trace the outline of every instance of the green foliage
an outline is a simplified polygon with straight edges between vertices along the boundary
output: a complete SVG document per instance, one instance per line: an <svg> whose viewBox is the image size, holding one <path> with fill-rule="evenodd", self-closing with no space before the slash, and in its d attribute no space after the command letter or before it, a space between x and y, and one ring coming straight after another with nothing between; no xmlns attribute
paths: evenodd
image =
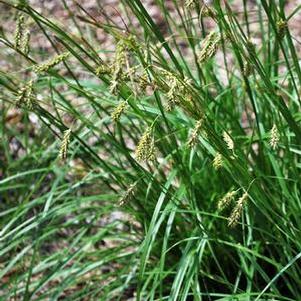
<svg viewBox="0 0 301 301"><path fill-rule="evenodd" d="M170 1L172 9L164 1L154 0L162 22L151 17L143 0L121 0L118 7L120 18L119 23L100 9L103 14L99 19L77 2L71 7L61 0L75 31L25 2L0 1L0 5L17 16L16 29L11 32L1 31L1 57L12 69L5 67L0 71L1 129L0 232L0 300L181 300L301 300L301 204L300 163L301 147L300 104L301 72L296 44L290 30L290 20L299 12L299 8L287 15L284 1L258 1L251 8L242 0L243 11L237 11L227 2L214 1L210 7L195 1ZM42 35L51 48L45 56L33 43L36 35ZM96 31L102 31L114 45L114 51L105 48L97 39Z"/></svg>

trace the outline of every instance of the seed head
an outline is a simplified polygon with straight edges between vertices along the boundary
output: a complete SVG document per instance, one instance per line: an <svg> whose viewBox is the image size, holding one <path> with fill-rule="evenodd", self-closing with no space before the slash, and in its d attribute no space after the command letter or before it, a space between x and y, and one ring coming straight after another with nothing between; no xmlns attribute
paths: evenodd
<svg viewBox="0 0 301 301"><path fill-rule="evenodd" d="M282 19L280 19L277 23L278 34L281 40L282 39L283 39L286 33L288 26L287 21L286 21Z"/></svg>
<svg viewBox="0 0 301 301"><path fill-rule="evenodd" d="M117 42L114 61L111 67L112 79L112 81L110 87L110 93L115 94L117 93L119 84L123 77L123 70L127 60L127 52L131 44L130 40L128 40L124 38L122 38Z"/></svg>
<svg viewBox="0 0 301 301"><path fill-rule="evenodd" d="M139 90L140 92L144 92L149 84L148 79L148 75L145 71L139 78L138 80L138 84Z"/></svg>
<svg viewBox="0 0 301 301"><path fill-rule="evenodd" d="M156 154L155 147L154 138L152 135L152 129L149 127L144 133L140 140L136 149L135 155L138 161L151 161L155 160Z"/></svg>
<svg viewBox="0 0 301 301"><path fill-rule="evenodd" d="M218 151L215 155L215 156L213 160L213 167L217 170L221 168L223 164L222 156Z"/></svg>
<svg viewBox="0 0 301 301"><path fill-rule="evenodd" d="M227 145L227 148L231 150L235 149L234 148L234 143L232 139L229 134L225 131L223 133L223 139Z"/></svg>
<svg viewBox="0 0 301 301"><path fill-rule="evenodd" d="M107 74L111 74L112 69L109 66L103 65L99 66L95 69L95 73L98 77L99 76Z"/></svg>
<svg viewBox="0 0 301 301"><path fill-rule="evenodd" d="M178 84L177 79L173 76L171 76L168 80L169 89L166 95L168 103L167 103L166 107L167 111L171 111L175 106L175 105L179 103L178 99L178 95L177 93L178 89Z"/></svg>
<svg viewBox="0 0 301 301"><path fill-rule="evenodd" d="M121 101L118 105L114 110L111 115L111 119L112 118L114 122L118 122L119 121L122 114L125 110L126 109L128 104L127 101Z"/></svg>
<svg viewBox="0 0 301 301"><path fill-rule="evenodd" d="M202 43L202 48L198 55L198 60L199 64L201 64L208 59L209 59L215 55L218 49L218 46L220 42L221 38L219 34L215 32L211 32L204 40Z"/></svg>
<svg viewBox="0 0 301 301"><path fill-rule="evenodd" d="M135 195L137 182L136 182L132 184L131 184L127 190L124 194L120 199L118 203L119 206L121 206L129 202L134 196Z"/></svg>
<svg viewBox="0 0 301 301"><path fill-rule="evenodd" d="M32 110L34 106L34 97L33 84L33 80L31 80L22 87L20 89L17 96L16 101L16 106L19 107L24 107L30 110Z"/></svg>
<svg viewBox="0 0 301 301"><path fill-rule="evenodd" d="M201 119L197 121L195 127L192 132L187 143L189 147L193 147L197 144L199 133L200 135L201 128L203 123L203 119Z"/></svg>
<svg viewBox="0 0 301 301"><path fill-rule="evenodd" d="M37 73L47 72L48 70L57 65L66 59L70 54L69 52L64 52L66 53L63 53L54 57L54 58L47 62L40 65L36 65L34 68L34 71Z"/></svg>
<svg viewBox="0 0 301 301"><path fill-rule="evenodd" d="M30 35L30 31L28 30L26 30L22 39L21 45L21 49L20 50L26 55L28 55L30 48L29 49Z"/></svg>
<svg viewBox="0 0 301 301"><path fill-rule="evenodd" d="M275 150L277 148L280 138L278 130L276 125L274 124L270 132L270 141L269 143L272 148L273 149Z"/></svg>
<svg viewBox="0 0 301 301"><path fill-rule="evenodd" d="M63 139L62 140L60 149L59 154L59 156L63 161L66 160L67 156L68 148L70 141L71 129L68 129L64 131Z"/></svg>
<svg viewBox="0 0 301 301"><path fill-rule="evenodd" d="M167 92L166 93L167 102L166 109L167 111L171 111L176 105L180 104L180 100L185 100L189 101L189 100L191 96L189 92L189 88L191 84L191 79L190 79L186 77L183 79L179 79L176 75L171 72L164 70L162 73L162 77L164 77Z"/></svg>
<svg viewBox="0 0 301 301"><path fill-rule="evenodd" d="M20 49L22 40L24 29L24 18L23 14L19 13L18 16L15 32L14 37L14 43L15 49L21 50Z"/></svg>
<svg viewBox="0 0 301 301"><path fill-rule="evenodd" d="M228 226L231 227L235 227L238 223L242 213L243 209L248 198L248 194L246 191L238 200L236 204L236 205L232 211L230 216L228 219Z"/></svg>
<svg viewBox="0 0 301 301"><path fill-rule="evenodd" d="M228 192L227 192L222 199L219 200L218 205L217 204L218 209L222 210L228 206L233 200L237 193L237 191L233 190Z"/></svg>

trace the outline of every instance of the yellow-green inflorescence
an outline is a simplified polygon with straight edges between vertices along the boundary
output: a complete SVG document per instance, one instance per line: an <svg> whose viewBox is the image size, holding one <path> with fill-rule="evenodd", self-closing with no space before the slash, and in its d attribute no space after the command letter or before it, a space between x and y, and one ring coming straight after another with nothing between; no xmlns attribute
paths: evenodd
<svg viewBox="0 0 301 301"><path fill-rule="evenodd" d="M70 54L69 52L66 52L56 56L50 60L40 65L36 65L34 68L34 71L37 73L47 72L48 70L57 65L66 59Z"/></svg>
<svg viewBox="0 0 301 301"><path fill-rule="evenodd" d="M271 147L271 148L275 150L277 148L280 138L280 136L276 125L274 124L270 132L270 139L269 143Z"/></svg>
<svg viewBox="0 0 301 301"><path fill-rule="evenodd" d="M231 227L235 227L238 223L240 218L243 211L243 209L248 199L248 194L247 192L243 192L245 193L239 198L237 202L228 219L228 226Z"/></svg>
<svg viewBox="0 0 301 301"><path fill-rule="evenodd" d="M71 129L68 129L64 131L63 139L62 140L60 150L59 152L59 156L62 160L66 160L68 151L69 143L70 143Z"/></svg>
<svg viewBox="0 0 301 301"><path fill-rule="evenodd" d="M118 122L119 121L122 114L126 109L128 105L128 103L125 99L123 102L122 100L114 110L111 115L111 117L114 122Z"/></svg>
<svg viewBox="0 0 301 301"><path fill-rule="evenodd" d="M288 26L287 21L286 21L282 19L281 19L277 22L277 26L278 34L281 40L282 39L283 39L286 33Z"/></svg>
<svg viewBox="0 0 301 301"><path fill-rule="evenodd" d="M171 111L174 107L182 102L183 102L183 104L190 101L191 96L190 91L191 79L187 78L182 79L178 78L175 74L166 70L162 70L162 77L163 75L166 87L166 89L165 87L166 93L167 102L166 107L165 107L167 111Z"/></svg>
<svg viewBox="0 0 301 301"><path fill-rule="evenodd" d="M98 66L95 70L95 74L98 76L104 75L111 74L112 68L108 67L110 66L104 65L100 65L102 66Z"/></svg>
<svg viewBox="0 0 301 301"><path fill-rule="evenodd" d="M21 47L21 51L26 55L28 55L30 49L29 45L30 39L30 31L28 30L26 30L24 34L24 36L22 40Z"/></svg>
<svg viewBox="0 0 301 301"><path fill-rule="evenodd" d="M189 147L193 147L197 144L199 135L200 134L203 122L203 119L201 119L197 121L195 127L192 132L189 138L187 143Z"/></svg>
<svg viewBox="0 0 301 301"><path fill-rule="evenodd" d="M230 135L225 131L223 133L223 140L224 140L226 144L228 149L233 151L234 149L234 142Z"/></svg>
<svg viewBox="0 0 301 301"><path fill-rule="evenodd" d="M18 16L15 32L14 39L14 44L15 48L20 50L21 46L22 40L24 29L24 18L23 14L20 13Z"/></svg>
<svg viewBox="0 0 301 301"><path fill-rule="evenodd" d="M125 193L123 194L118 203L119 206L121 206L129 202L134 196L136 190L137 182L136 182L132 184L131 184Z"/></svg>
<svg viewBox="0 0 301 301"><path fill-rule="evenodd" d="M198 54L198 60L199 64L201 64L205 61L209 59L215 55L218 49L219 44L221 39L220 34L219 34L215 32L211 32L204 40L202 43L202 48Z"/></svg>
<svg viewBox="0 0 301 301"><path fill-rule="evenodd" d="M135 51L139 49L139 46L134 36L130 35L129 36L123 37L119 37L119 41L117 43L115 52L115 56L113 64L111 65L111 69L110 73L112 74L112 79L110 87L110 92L113 94L117 94L118 89L121 82L124 77L125 70L127 61L128 60L127 56L127 52L131 51Z"/></svg>
<svg viewBox="0 0 301 301"><path fill-rule="evenodd" d="M233 201L235 196L236 196L237 192L238 191L232 190L230 191L224 195L224 197L220 199L217 205L218 209L222 210L228 206L229 206L232 201Z"/></svg>
<svg viewBox="0 0 301 301"><path fill-rule="evenodd" d="M33 81L33 80L28 81L23 87L21 87L18 93L16 100L16 106L19 107L24 107L30 110L33 109L35 100L34 100Z"/></svg>
<svg viewBox="0 0 301 301"><path fill-rule="evenodd" d="M15 49L22 52L27 55L29 52L29 48L30 32L26 25L25 24L25 20L23 14L19 13L14 36L14 45Z"/></svg>
<svg viewBox="0 0 301 301"><path fill-rule="evenodd" d="M217 170L221 168L223 165L223 159L221 153L217 152L215 155L214 160L213 158L213 163L212 163L214 168Z"/></svg>
<svg viewBox="0 0 301 301"><path fill-rule="evenodd" d="M155 146L154 138L152 132L152 128L148 127L142 136L137 146L135 153L135 155L138 161L154 161L156 157L156 153Z"/></svg>

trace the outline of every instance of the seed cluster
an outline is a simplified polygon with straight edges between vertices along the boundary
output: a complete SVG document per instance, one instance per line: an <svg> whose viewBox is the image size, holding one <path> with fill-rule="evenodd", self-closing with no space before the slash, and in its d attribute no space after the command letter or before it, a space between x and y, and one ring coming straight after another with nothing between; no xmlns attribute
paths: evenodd
<svg viewBox="0 0 301 301"><path fill-rule="evenodd" d="M62 160L66 160L67 156L69 143L70 143L71 129L68 129L64 131L63 139L62 140L60 150L59 152L59 156Z"/></svg>
<svg viewBox="0 0 301 301"><path fill-rule="evenodd" d="M237 192L238 191L233 190L226 193L226 194L223 198L219 200L218 205L217 204L218 209L222 210L228 206L229 206L232 201L233 201L235 196L236 196Z"/></svg>
<svg viewBox="0 0 301 301"><path fill-rule="evenodd" d="M204 40L202 44L202 48L198 55L198 60L199 64L201 64L215 55L218 49L218 46L220 42L221 38L219 34L215 32L211 32Z"/></svg>
<svg viewBox="0 0 301 301"><path fill-rule="evenodd" d="M277 148L280 138L278 130L276 125L274 124L271 130L270 135L270 140L269 145L270 143L271 148L275 150Z"/></svg>
<svg viewBox="0 0 301 301"><path fill-rule="evenodd" d="M128 35L130 36L125 36L119 37L119 41L117 43L115 53L115 57L113 63L110 68L110 72L112 75L112 79L110 87L110 92L113 94L117 94L121 82L126 78L125 71L127 63L129 66L128 59L128 53L131 51L136 51L139 49L139 45L138 45L134 36L132 35Z"/></svg>
<svg viewBox="0 0 301 301"><path fill-rule="evenodd" d="M214 159L213 160L213 167L217 170L221 168L223 164L223 161L222 156L218 151L215 155Z"/></svg>
<svg viewBox="0 0 301 301"><path fill-rule="evenodd" d="M225 131L223 133L223 140L224 140L226 144L228 149L230 150L234 150L234 142L229 134Z"/></svg>
<svg viewBox="0 0 301 301"><path fill-rule="evenodd" d="M122 114L126 109L128 105L127 101L121 101L118 105L114 110L111 115L111 117L114 122L118 122L119 121Z"/></svg>
<svg viewBox="0 0 301 301"><path fill-rule="evenodd" d="M192 132L190 137L189 138L188 143L187 141L188 146L192 148L193 147L197 144L198 138L199 135L202 127L203 121L203 119L201 119L197 121L195 127Z"/></svg>
<svg viewBox="0 0 301 301"><path fill-rule="evenodd" d="M22 87L20 89L17 96L16 101L16 106L19 107L24 107L27 109L32 110L34 106L34 97L33 84L33 80L31 80Z"/></svg>
<svg viewBox="0 0 301 301"><path fill-rule="evenodd" d="M167 101L166 107L165 107L167 111L171 111L175 106L179 104L183 104L186 102L190 102L191 100L191 95L190 91L191 87L191 80L187 78L181 79L171 72L164 70L162 72L162 77L166 78L165 79L165 82L166 88L162 88L167 92L165 93Z"/></svg>
<svg viewBox="0 0 301 301"><path fill-rule="evenodd" d="M14 48L22 52L26 55L28 55L29 51L30 32L28 28L26 28L25 24L25 20L23 14L20 13L18 16L15 32L14 37Z"/></svg>
<svg viewBox="0 0 301 301"><path fill-rule="evenodd" d="M136 150L135 155L138 161L154 161L156 157L154 138L152 134L152 128L150 127L148 128L147 128L140 140L137 146Z"/></svg>
<svg viewBox="0 0 301 301"><path fill-rule="evenodd" d="M131 184L127 190L124 194L120 199L118 203L119 206L122 206L129 202L134 196L135 194L137 183L136 181L135 183Z"/></svg>
<svg viewBox="0 0 301 301"><path fill-rule="evenodd" d="M277 26L278 34L281 40L282 39L283 39L286 33L288 26L287 21L286 21L282 19L281 19L277 22Z"/></svg>
<svg viewBox="0 0 301 301"><path fill-rule="evenodd" d="M57 65L66 59L70 54L69 52L66 52L56 56L52 59L47 62L40 65L36 65L34 68L34 71L37 73L47 72L48 70Z"/></svg>
<svg viewBox="0 0 301 301"><path fill-rule="evenodd" d="M231 227L235 227L238 223L242 213L244 206L248 199L248 194L246 191L238 200L228 219L228 226Z"/></svg>

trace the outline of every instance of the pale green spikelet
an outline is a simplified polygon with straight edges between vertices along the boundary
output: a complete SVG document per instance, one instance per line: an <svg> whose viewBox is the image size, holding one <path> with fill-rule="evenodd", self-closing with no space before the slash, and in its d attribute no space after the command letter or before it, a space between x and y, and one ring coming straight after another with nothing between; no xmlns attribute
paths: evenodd
<svg viewBox="0 0 301 301"><path fill-rule="evenodd" d="M235 227L238 223L242 213L244 206L248 199L248 194L246 191L238 200L228 219L228 226L231 227Z"/></svg>
<svg viewBox="0 0 301 301"><path fill-rule="evenodd" d="M286 21L282 19L281 19L277 22L277 26L278 34L281 40L282 39L283 39L286 33L288 26L287 21Z"/></svg>
<svg viewBox="0 0 301 301"><path fill-rule="evenodd" d="M57 65L66 59L70 54L69 52L66 52L56 56L47 62L43 63L44 64L34 66L34 71L37 73L47 72L48 70Z"/></svg>
<svg viewBox="0 0 301 301"><path fill-rule="evenodd" d="M127 56L127 52L132 51L137 51L140 47L137 42L135 37L133 35L129 35L127 36L119 36L119 41L117 42L114 61L111 67L111 71L112 77L110 88L110 93L115 94L117 94L119 86L122 80L124 80L125 74L125 70L124 70L128 59Z"/></svg>
<svg viewBox="0 0 301 301"><path fill-rule="evenodd" d="M213 163L212 163L214 168L217 170L221 168L223 164L223 161L222 156L218 151L215 155L214 160L213 158Z"/></svg>
<svg viewBox="0 0 301 301"><path fill-rule="evenodd" d="M23 14L19 13L18 16L15 32L14 37L14 43L15 49L21 50L21 45L24 32L24 18Z"/></svg>
<svg viewBox="0 0 301 301"><path fill-rule="evenodd" d="M67 156L68 148L70 142L71 130L72 129L68 129L64 131L63 139L62 140L59 153L59 157L63 160L66 160Z"/></svg>
<svg viewBox="0 0 301 301"><path fill-rule="evenodd" d="M102 66L98 66L95 70L95 74L98 76L109 74L113 73L112 72L112 68L109 68L111 67L104 65L100 65Z"/></svg>
<svg viewBox="0 0 301 301"><path fill-rule="evenodd" d="M192 148L193 147L197 144L199 133L200 135L201 128L203 123L203 119L201 119L197 121L195 127L192 132L187 143L188 146Z"/></svg>
<svg viewBox="0 0 301 301"><path fill-rule="evenodd" d="M280 136L276 125L274 124L270 132L270 139L269 143L271 147L271 148L275 150L277 148L280 138Z"/></svg>
<svg viewBox="0 0 301 301"><path fill-rule="evenodd" d="M111 115L111 117L114 122L118 122L119 121L122 114L126 109L128 105L128 102L124 100L123 102L122 100L114 110Z"/></svg>
<svg viewBox="0 0 301 301"><path fill-rule="evenodd" d="M184 79L180 79L174 74L173 73L166 70L161 71L162 78L164 78L165 86L163 89L165 93L167 99L167 103L165 107L167 111L171 111L175 106L179 104L183 101L189 102L191 96L189 92L189 88L191 84L191 79L185 77Z"/></svg>
<svg viewBox="0 0 301 301"><path fill-rule="evenodd" d="M178 91L178 83L177 79L173 76L171 76L167 78L169 89L167 93L166 92L167 102L166 109L167 111L171 111L175 106L175 105L179 103L177 91Z"/></svg>
<svg viewBox="0 0 301 301"><path fill-rule="evenodd" d="M139 90L141 93L145 92L145 91L149 84L148 80L148 76L146 72L144 72L140 77L139 75L138 82L138 86Z"/></svg>
<svg viewBox="0 0 301 301"><path fill-rule="evenodd" d="M32 110L34 106L35 103L34 98L33 84L33 80L28 81L23 87L21 87L19 91L15 102L17 107L24 107L30 110Z"/></svg>
<svg viewBox="0 0 301 301"><path fill-rule="evenodd" d="M154 138L152 134L152 128L148 127L142 136L137 146L135 153L135 155L138 161L151 161L155 160L156 156L156 152L155 147Z"/></svg>
<svg viewBox="0 0 301 301"><path fill-rule="evenodd" d="M223 133L223 140L224 140L226 144L228 149L230 150L234 150L234 142L230 136L225 130Z"/></svg>
<svg viewBox="0 0 301 301"><path fill-rule="evenodd" d="M112 65L112 70L113 70L112 74L112 79L110 87L110 93L115 94L116 94L118 89L119 83L122 77L123 69L126 62L126 45L124 41L125 40L121 40L117 43L116 47L114 63Z"/></svg>
<svg viewBox="0 0 301 301"><path fill-rule="evenodd" d="M22 39L21 47L21 51L26 55L28 55L30 49L29 45L30 39L30 31L28 30L26 30Z"/></svg>
<svg viewBox="0 0 301 301"><path fill-rule="evenodd" d="M135 183L131 184L127 190L120 199L118 203L118 206L122 206L129 202L134 196L135 194L137 183L136 181Z"/></svg>
<svg viewBox="0 0 301 301"><path fill-rule="evenodd" d="M203 41L202 44L202 48L198 54L198 63L201 64L205 61L209 59L215 55L218 49L218 45L219 45L221 39L220 34L219 34L215 32L211 32Z"/></svg>
<svg viewBox="0 0 301 301"><path fill-rule="evenodd" d="M230 205L230 204L233 200L237 193L238 192L234 190L230 190L232 191L227 192L222 199L219 200L217 206L219 210L223 210L225 208Z"/></svg>

